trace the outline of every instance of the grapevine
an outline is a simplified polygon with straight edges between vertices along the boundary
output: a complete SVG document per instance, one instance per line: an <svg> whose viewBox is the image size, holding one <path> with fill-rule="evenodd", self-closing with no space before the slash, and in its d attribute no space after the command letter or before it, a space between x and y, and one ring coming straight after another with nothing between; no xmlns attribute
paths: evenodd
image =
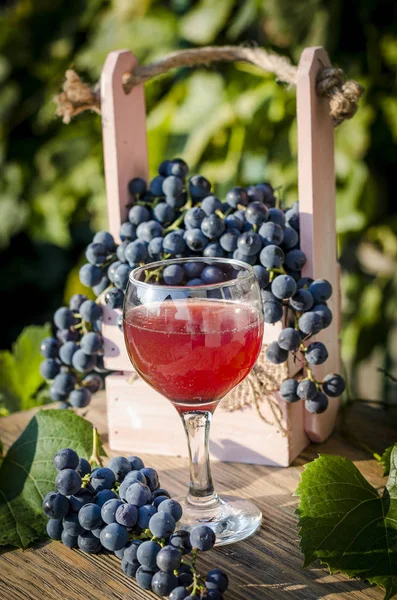
<svg viewBox="0 0 397 600"><path fill-rule="evenodd" d="M50 382L50 397L63 408L87 406L93 394L101 388L106 370L103 365L103 339L101 335L102 302L112 309L121 309L130 272L133 268L159 260L183 257L198 257L198 262L184 268L174 264L157 273L148 271L148 278L154 277L167 285L184 285L193 286L222 282L220 271L199 262L200 257L221 257L238 259L253 266L261 290L265 322L271 324L281 320L286 310L292 325L281 331L277 341L270 343L266 352L267 361L280 365L291 355L302 363L303 378L283 380L280 389L281 397L288 402L303 400L308 411L317 415L327 409L329 398L339 397L345 389L345 382L339 374L331 373L318 382L313 375L313 367L323 364L329 358L325 344L311 339L332 323L332 313L327 303L333 293L330 283L323 279L314 280L300 275L307 260L299 245L299 202L286 209L280 207L276 192L268 182L243 188L236 185L227 193L224 202L212 194L210 181L200 175L189 176L189 168L181 158L162 162L155 177L147 184L143 178L133 178L128 185L131 201L127 221L121 225L119 236L121 241L118 245L111 234L105 231L97 232L86 250L87 263L79 271L81 283L92 288L97 297L95 302L80 294L73 295L68 306L59 308L54 315L55 337L43 340L40 351L45 359L41 365L41 375ZM117 325L122 328L121 314Z"/></svg>

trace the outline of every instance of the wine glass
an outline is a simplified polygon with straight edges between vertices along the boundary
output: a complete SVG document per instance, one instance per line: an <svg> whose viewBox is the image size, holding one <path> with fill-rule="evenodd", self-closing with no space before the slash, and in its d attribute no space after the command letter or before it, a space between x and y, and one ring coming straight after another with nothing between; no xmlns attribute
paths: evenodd
<svg viewBox="0 0 397 600"><path fill-rule="evenodd" d="M218 545L228 544L248 537L260 526L262 514L253 502L232 496L219 496L215 491L211 475L208 445L212 414L222 398L246 377L256 362L261 349L263 333L263 316L260 290L252 267L240 261L220 258L200 258L180 258L152 263L136 268L131 272L125 296L123 316L123 331L130 360L137 372L149 385L172 402L182 419L188 442L190 465L190 484L187 496L181 502L183 507L182 528L189 529L198 523L210 526L215 532Z"/></svg>

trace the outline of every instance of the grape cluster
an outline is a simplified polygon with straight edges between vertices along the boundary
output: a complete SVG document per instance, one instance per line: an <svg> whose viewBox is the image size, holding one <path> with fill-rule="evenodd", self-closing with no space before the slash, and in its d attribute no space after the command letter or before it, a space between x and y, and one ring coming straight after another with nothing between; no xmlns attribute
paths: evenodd
<svg viewBox="0 0 397 600"><path fill-rule="evenodd" d="M104 372L103 359L103 339L100 328L100 322L102 315L102 306L98 303L87 299L83 294L75 294L71 299L68 307L61 307L54 313L54 327L57 336L45 338L41 343L40 351L44 359L40 366L41 375L47 380L51 382L49 390L50 399L60 402L59 408L82 408L88 405L92 397L103 385L103 381L99 373Z"/></svg>
<svg viewBox="0 0 397 600"><path fill-rule="evenodd" d="M228 576L219 569L212 569L204 579L196 570L196 561L199 551L209 551L215 544L215 535L212 529L204 525L195 526L190 532L175 527L182 516L182 507L166 490L161 488L157 472L152 468L145 467L141 459L136 456L112 458L107 467L91 468L90 462L81 457L71 448L65 448L55 453L54 464L58 472L55 481L56 491L47 493L43 502L43 511L48 518L47 531L50 538L62 541L68 548L78 548L86 553L113 552L121 561L121 568L128 577L134 577L139 587L152 591L159 596L169 596L170 600L198 600L204 598L211 600L222 600L228 585Z"/></svg>
<svg viewBox="0 0 397 600"><path fill-rule="evenodd" d="M119 233L121 243L117 245L109 232L97 232L86 252L87 263L80 268L80 281L92 288L98 297L97 302L85 301L81 305L72 298L70 309L58 309L54 323L60 328L56 337L68 346L57 349L57 340L49 341L42 367L43 377L52 380L51 398L65 401L69 394L69 404L83 401L86 385L83 381L70 393L62 382L57 383L58 371L67 368L71 378L76 377L75 369L81 373L99 367L102 349L98 327L102 301L112 309L121 309L130 272L133 268L158 260L183 257L221 257L232 258L252 264L262 293L265 323L279 322L287 310L294 319L294 325L282 331L278 341L270 344L267 350L267 360L277 364L287 361L289 351L301 360L307 375L298 390L299 382L288 378L281 387L282 397L290 403L303 399L309 412L320 413L327 407L329 397L339 396L344 390L344 379L338 374L330 374L321 382L315 381L310 366L322 364L327 358L327 350L321 342L313 341L307 346L308 339L331 324L332 314L326 303L333 290L327 281L302 278L300 273L307 260L299 245L299 208L297 202L285 211L278 207L274 189L267 183L246 187L233 187L222 201L211 192L211 183L201 175L189 176L189 168L182 159L162 161L155 177L147 184L143 178L133 178L128 185L131 201L127 221L122 224ZM161 273L161 283L168 285L183 285L194 286L219 283L225 280L225 273L215 266L206 266L199 261L183 267L177 264L167 266ZM87 302L96 310L94 315L86 308ZM122 328L121 314L117 324ZM62 394L58 392L62 383Z"/></svg>

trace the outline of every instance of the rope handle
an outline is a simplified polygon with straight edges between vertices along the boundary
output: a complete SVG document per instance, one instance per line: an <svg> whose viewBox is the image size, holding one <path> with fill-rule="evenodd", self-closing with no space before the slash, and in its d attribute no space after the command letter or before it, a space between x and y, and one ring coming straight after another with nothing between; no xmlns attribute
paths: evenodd
<svg viewBox="0 0 397 600"><path fill-rule="evenodd" d="M138 65L134 71L125 73L121 82L126 93L130 92L133 87L177 67L190 67L217 62L230 62L243 61L257 66L264 71L274 73L279 81L291 86L296 85L297 67L287 58L265 50L261 48L254 48L239 46L229 46L217 47L209 46L205 47L183 50L174 52L157 61L144 66ZM319 70L316 84L318 94L329 98L330 113L335 127L345 120L353 117L358 107L358 101L363 93L364 89L360 84L352 80L346 80L345 74L341 69L333 67L325 67ZM56 114L62 117L64 123L69 123L76 115L87 110L92 110L100 115L100 107L99 84L91 87L84 83L74 70L67 70L62 92L53 99L57 105Z"/></svg>

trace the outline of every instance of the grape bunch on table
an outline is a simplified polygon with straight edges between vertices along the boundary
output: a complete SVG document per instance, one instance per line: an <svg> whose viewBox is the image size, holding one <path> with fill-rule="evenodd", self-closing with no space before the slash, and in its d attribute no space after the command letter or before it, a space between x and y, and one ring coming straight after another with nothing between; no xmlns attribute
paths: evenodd
<svg viewBox="0 0 397 600"><path fill-rule="evenodd" d="M160 484L156 470L146 466L138 456L112 458L107 467L100 466L92 471L90 463L70 448L64 448L57 452L54 458L54 465L58 472L55 479L55 490L46 495L43 502L43 510L48 519L47 528L48 537L58 540L71 549L77 548L86 553L113 552L121 561L121 568L126 575L135 579L138 586L146 590L151 590L159 596L167 596L172 600L198 600L203 597L209 600L222 600L228 585L228 575L219 569L213 569L203 576L198 572L196 564L198 554L211 549L215 542L215 535L212 529L204 525L197 525L189 531L176 528L182 514L182 508Z"/></svg>
<svg viewBox="0 0 397 600"><path fill-rule="evenodd" d="M184 267L177 264L170 265L161 272L163 284L195 286L220 283L224 276L221 270L204 264L199 258L208 257L234 258L253 265L262 295L265 322L271 324L281 320L286 308L292 313L294 325L283 330L276 341L268 345L266 356L271 363L282 364L291 354L302 362L303 379L285 379L279 391L286 402L304 401L306 409L312 413L322 413L327 407L329 398L339 397L345 389L345 382L339 374L331 373L321 381L316 380L313 367L323 364L329 356L324 343L310 339L332 323L332 314L327 302L333 293L330 283L324 279L314 280L300 275L307 258L299 246L299 208L297 202L287 209L278 208L274 190L268 182L246 187L233 187L222 201L211 192L211 183L201 175L189 176L189 168L181 158L162 162L155 177L148 184L141 178L134 178L129 183L131 202L127 221L121 225L119 235L121 242L116 244L112 235L104 230L96 233L86 252L87 263L80 268L80 280L86 286L92 288L97 297L96 303L81 294L73 295L68 306L59 308L54 315L56 335L43 341L41 350L45 359L41 366L42 376L51 382L50 398L61 402L61 407L81 408L88 404L92 395L102 385L103 363L103 341L100 331L102 313L101 302L113 309L122 309L125 290L131 270L143 264L170 258L197 257L198 261ZM117 324L122 327L121 314Z"/></svg>

